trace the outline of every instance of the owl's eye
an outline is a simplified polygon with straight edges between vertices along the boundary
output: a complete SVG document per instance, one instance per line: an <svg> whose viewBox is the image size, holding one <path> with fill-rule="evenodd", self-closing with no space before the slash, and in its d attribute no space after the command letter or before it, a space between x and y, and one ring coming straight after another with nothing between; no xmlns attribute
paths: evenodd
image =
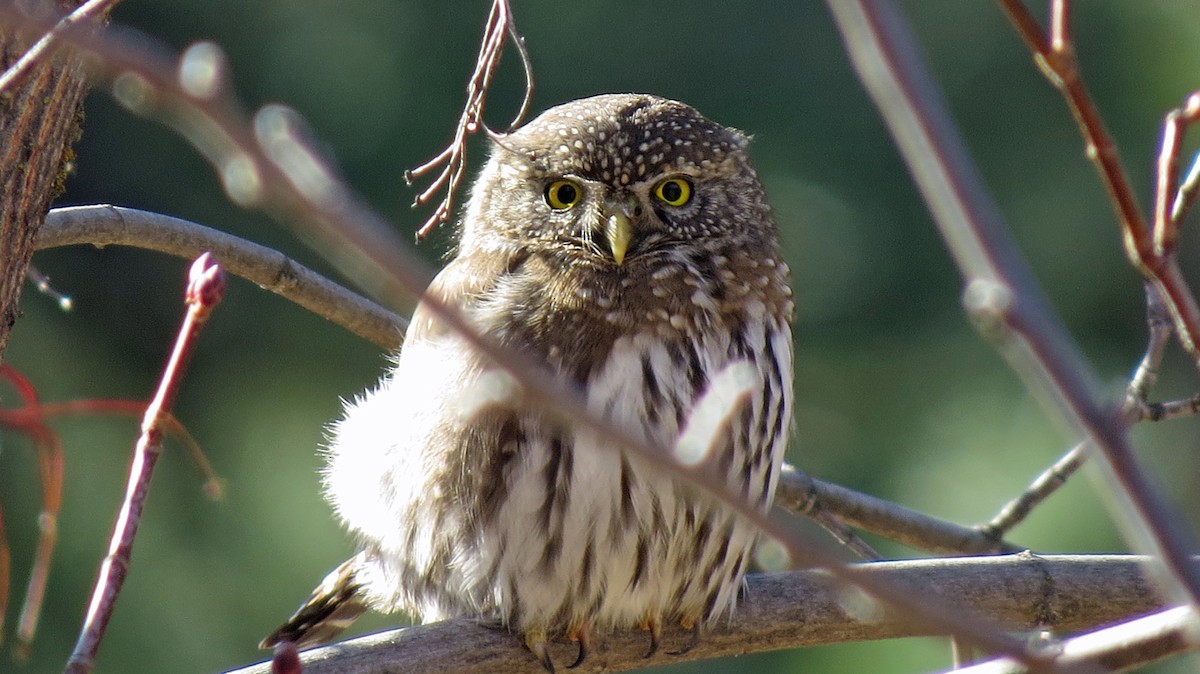
<svg viewBox="0 0 1200 674"><path fill-rule="evenodd" d="M692 185L685 179L676 177L667 179L659 183L654 190L654 195L661 201L671 206L679 207L686 204L690 201L692 194Z"/></svg>
<svg viewBox="0 0 1200 674"><path fill-rule="evenodd" d="M544 197L546 202L553 210L566 210L571 208L579 202L582 196L582 191L578 184L569 180L562 179L551 182L546 188Z"/></svg>

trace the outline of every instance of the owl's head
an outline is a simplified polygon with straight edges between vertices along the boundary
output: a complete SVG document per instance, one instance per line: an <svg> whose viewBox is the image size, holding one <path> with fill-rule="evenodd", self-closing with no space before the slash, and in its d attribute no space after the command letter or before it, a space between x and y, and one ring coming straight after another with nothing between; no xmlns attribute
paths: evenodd
<svg viewBox="0 0 1200 674"><path fill-rule="evenodd" d="M513 133L495 139L491 156L475 186L462 229L460 251L514 247L551 250L566 262L604 268L616 268L652 258L682 243L719 246L774 240L773 227L760 184L745 154L747 139L738 132L708 120L689 105L653 96L634 94L611 94L582 99L554 107Z"/></svg>

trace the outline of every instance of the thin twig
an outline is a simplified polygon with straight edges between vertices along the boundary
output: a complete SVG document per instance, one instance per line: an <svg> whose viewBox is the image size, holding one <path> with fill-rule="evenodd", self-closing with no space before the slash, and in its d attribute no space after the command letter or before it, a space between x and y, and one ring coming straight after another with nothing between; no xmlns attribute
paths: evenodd
<svg viewBox="0 0 1200 674"><path fill-rule="evenodd" d="M1143 420L1152 420L1156 410L1163 418L1174 409L1163 404L1146 403L1147 397L1157 381L1160 365L1172 333L1172 323L1159 293L1154 285L1148 282L1144 286L1148 332L1147 347L1127 387L1123 413L1130 424ZM1016 498L1004 505L993 519L977 528L986 535L999 538L1005 536L1060 487L1085 463L1090 453L1084 441L1076 445L1042 473Z"/></svg>
<svg viewBox="0 0 1200 674"><path fill-rule="evenodd" d="M818 510L811 515L811 519L832 536L840 543L851 551L862 561L877 561L885 558L841 520L825 510Z"/></svg>
<svg viewBox="0 0 1200 674"><path fill-rule="evenodd" d="M1171 218L1178 223L1200 194L1200 152L1197 152L1193 157L1188 173L1180 185L1177 197L1173 204Z"/></svg>
<svg viewBox="0 0 1200 674"><path fill-rule="evenodd" d="M1160 256L1172 255L1178 238L1179 221L1186 212L1195 196L1195 181L1191 173L1178 187L1179 165L1182 139L1190 125L1200 120L1200 90L1187 97L1181 106L1168 112L1164 119L1157 168L1154 208L1154 231L1155 253Z"/></svg>
<svg viewBox="0 0 1200 674"><path fill-rule="evenodd" d="M855 566L890 585L912 589L938 603L970 607L1015 631L1069 631L1089 629L1164 608L1140 565L1146 560L1128 556L1040 556L1021 554L1000 556L877 562ZM932 634L903 609L889 610L854 590L834 582L822 571L801 570L748 575L746 597L731 620L718 622L687 654L645 657L645 632L635 628L595 635L593 671L622 671L758 652L826 644ZM536 674L544 671L506 630L486 627L471 619L464 618L384 632L301 653L305 674L379 674L398 671L397 662L406 674L453 672L460 674ZM271 671L268 662L227 673L232 674L266 674ZM570 645L564 641L551 646L563 659ZM685 639L683 634L667 634L667 639ZM1073 670L1100 671L1092 665ZM1069 665L1053 671L1073 671Z"/></svg>
<svg viewBox="0 0 1200 674"><path fill-rule="evenodd" d="M121 0L88 0L60 20L52 29L47 32L14 63L4 72L0 74L0 96L20 86L26 76L50 53L50 49L62 33L76 25L95 19L102 20L111 8Z"/></svg>
<svg viewBox="0 0 1200 674"><path fill-rule="evenodd" d="M1113 488L1108 508L1131 544L1163 561L1168 589L1183 594L1192 605L1200 605L1200 570L1191 562L1192 537L1138 464L1127 438L1121 411L1102 404L1094 394L1096 378L1052 309L1005 229L1003 219L965 149L946 106L917 50L910 30L893 4L877 0L828 0L860 79L875 101L966 282L964 304L983 332L992 336L1029 387L1057 405L1062 418L1086 434L1104 460L1101 467Z"/></svg>
<svg viewBox="0 0 1200 674"><path fill-rule="evenodd" d="M982 534L989 537L1003 537L1028 517L1032 510L1043 502L1060 487L1086 462L1089 452L1086 441L1075 446L1035 478L1022 492L1019 496L1005 504L989 522L978 527Z"/></svg>
<svg viewBox="0 0 1200 674"><path fill-rule="evenodd" d="M1141 403L1147 400L1150 392L1157 383L1158 375L1165 349L1171 338L1173 326L1169 312L1163 301L1162 297L1153 284L1147 283L1143 285L1146 305L1146 319L1148 331L1146 350L1135 371L1127 388L1127 403Z"/></svg>
<svg viewBox="0 0 1200 674"><path fill-rule="evenodd" d="M1023 548L992 537L978 530L929 516L888 501L814 478L785 464L774 503L778 506L797 515L810 516L817 512L827 512L845 524L901 543L913 549L952 555L978 555L1021 551Z"/></svg>
<svg viewBox="0 0 1200 674"><path fill-rule="evenodd" d="M416 238L421 239L437 226L448 221L452 214L455 194L459 189L466 169L468 136L482 129L490 135L495 135L483 121L484 104L493 74L498 66L507 37L512 39L521 58L525 81L525 91L518 111L509 126L509 131L517 127L527 113L532 99L533 85L532 64L523 38L517 30L508 0L494 0L489 14L475 67L467 86L467 99L455 130L454 138L448 146L427 162L406 172L405 179L411 185L414 179L439 166L443 166L442 170L414 200L413 207L429 202L435 194L444 189L445 195L433 213L418 230Z"/></svg>
<svg viewBox="0 0 1200 674"><path fill-rule="evenodd" d="M35 248L39 250L68 245L122 245L148 249L190 259L207 250L217 256L226 271L246 279L304 308L389 351L396 349L408 324L406 319L327 279L280 252L199 224L166 215L111 205L91 205L52 209L39 230Z"/></svg>
<svg viewBox="0 0 1200 674"><path fill-rule="evenodd" d="M223 295L225 288L224 275L212 257L206 253L197 258L190 270L185 297L188 308L173 350L164 369L156 394L147 407L134 453L126 494L114 529L107 556L103 560L78 642L67 663L66 672L70 674L85 674L91 671L95 656L127 574L134 540L145 503L153 470L161 449L164 415L171 407L182 383L184 370L196 345L199 333Z"/></svg>

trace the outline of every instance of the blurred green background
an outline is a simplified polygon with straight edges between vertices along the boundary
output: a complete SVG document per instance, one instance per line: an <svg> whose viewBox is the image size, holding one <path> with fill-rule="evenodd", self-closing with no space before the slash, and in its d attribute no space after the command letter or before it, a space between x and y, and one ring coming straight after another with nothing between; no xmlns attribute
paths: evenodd
<svg viewBox="0 0 1200 674"><path fill-rule="evenodd" d="M798 295L796 390L798 431L789 458L821 477L964 523L983 521L1072 442L987 344L977 337L960 310L960 281L876 114L851 71L822 2L557 2L514 0L518 26L527 38L536 74L535 110L595 92L644 91L687 101L712 118L754 134L752 154L774 205ZM373 382L386 362L380 350L247 283L235 279L203 338L175 410L227 481L227 499L206 501L196 471L174 443L160 461L129 578L99 656L98 672L213 672L258 660L257 644L351 548L317 493L317 447L340 402ZM237 91L248 107L283 101L305 116L336 157L350 183L408 239L429 210L411 210L402 172L441 150L458 115L489 2L277 0L127 0L113 17L180 50L196 40L214 40L228 52ZM1114 400L1143 349L1145 332L1140 281L1123 260L1117 226L1069 116L993 3L953 0L903 2L973 154L1030 263ZM38 253L34 264L77 302L70 314L28 288L6 360L32 379L44 400L149 397L174 334L187 261L138 250L77 247ZM1200 0L1093 0L1076 8L1081 66L1145 204L1162 114L1200 84ZM89 96L76 173L58 205L106 202L182 216L279 249L319 269L330 269L285 226L228 204L210 167L176 134L118 108L105 90ZM48 596L32 659L21 666L0 649L0 671L58 672L73 643L123 489L135 420L88 417L57 422L67 453L65 500ZM670 671L926 672L949 666L949 647L943 640L922 639L814 648L676 668ZM1109 522L1095 481L1080 477L1055 495L1012 538L1044 553L1125 550ZM28 575L39 495L29 441L6 432L0 452L0 494L13 552L15 601ZM1182 420L1134 430L1140 452L1182 512L1197 513L1197 421ZM490 122L502 128L519 97L519 67L510 52L488 104ZM1162 399L1189 396L1197 387L1188 362L1172 349L1157 393ZM1182 245L1183 269L1200 274L1196 235L1188 231ZM443 233L419 248L431 263L446 249ZM358 632L391 626L397 620L372 616ZM1190 671L1194 664L1175 661L1152 671ZM880 541L891 556L920 554Z"/></svg>

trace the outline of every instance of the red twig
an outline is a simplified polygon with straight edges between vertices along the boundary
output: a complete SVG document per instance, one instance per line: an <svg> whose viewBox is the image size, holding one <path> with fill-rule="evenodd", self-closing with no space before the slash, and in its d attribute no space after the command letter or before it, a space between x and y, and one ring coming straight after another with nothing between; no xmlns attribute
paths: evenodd
<svg viewBox="0 0 1200 674"><path fill-rule="evenodd" d="M35 387L15 369L6 364L0 364L0 375L12 383L23 403L21 407L10 409L0 407L0 428L12 429L31 437L37 454L43 504L38 517L39 537L17 628L17 657L26 657L34 639L48 581L51 562L57 539L57 522L61 507L65 454L60 438L46 423L54 417L88 414L114 414L135 417L143 416L147 403L136 401L101 399L88 399L54 403L43 403L38 400ZM182 442L205 479L204 490L209 498L218 499L223 496L223 482L216 474L200 446L180 422L168 413L163 419L165 430ZM0 629L7 609L10 583L9 566L10 556L5 533L0 525Z"/></svg>
<svg viewBox="0 0 1200 674"><path fill-rule="evenodd" d="M171 355L165 367L155 396L146 410L140 435L137 441L125 498L115 526L108 553L101 565L98 578L78 642L67 664L66 673L81 674L91 671L96 653L128 571L133 542L144 506L155 462L160 454L163 431L163 416L173 403L181 383L184 369L196 343L201 328L223 296L225 286L224 273L208 253L198 257L191 267L185 296L188 310Z"/></svg>
<svg viewBox="0 0 1200 674"><path fill-rule="evenodd" d="M508 0L495 0L489 14L475 68L467 87L467 98L451 143L437 155L425 163L406 172L405 179L411 185L414 179L441 165L443 169L432 182L415 198L414 207L428 202L440 190L445 189L445 195L438 206L417 232L417 239L422 238L438 225L447 221L452 213L454 195L460 186L466 168L467 152L467 137L483 128L493 135L482 120L486 94L499 61L507 38L513 39L522 60L526 82L526 88L522 103L509 128L515 128L525 116L531 100L533 87L531 62L522 36L517 32Z"/></svg>
<svg viewBox="0 0 1200 674"><path fill-rule="evenodd" d="M42 489L42 505L38 517L39 534L21 613L18 620L17 639L18 657L26 657L35 634L49 574L50 563L57 540L57 520L60 512L63 483L63 455L61 443L56 434L42 424L35 423L20 428L33 439L37 458L39 479ZM40 416L41 408L34 385L8 365L0 365L0 375L10 380L23 403L21 410L35 418ZM6 602L0 602L0 614L5 606ZM6 594L8 581L4 579Z"/></svg>
<svg viewBox="0 0 1200 674"><path fill-rule="evenodd" d="M1087 156L1092 160L1115 209L1123 235L1126 254L1132 265L1151 282L1161 294L1172 317L1180 343L1196 361L1200 364L1200 307L1177 266L1173 251L1175 231L1174 218L1168 217L1167 207L1176 200L1176 170L1178 130L1170 113L1164 127L1164 147L1160 159L1153 230L1141 212L1126 173L1121 165L1116 147L1081 78L1069 29L1070 0L1051 0L1050 11L1051 35L1047 37L1021 0L997 0L1030 50L1044 75L1061 93L1075 118L1085 142ZM1193 103L1193 96L1180 110L1185 112L1174 119L1187 123L1190 109L1191 122L1200 112L1200 102Z"/></svg>
<svg viewBox="0 0 1200 674"><path fill-rule="evenodd" d="M1162 136L1157 164L1157 178L1155 187L1154 216L1154 249L1157 256L1173 255L1178 235L1178 224L1196 196L1196 178L1192 174L1179 185L1179 156L1182 139L1189 125L1200 120L1200 91L1191 94L1180 107L1169 111L1164 118Z"/></svg>

